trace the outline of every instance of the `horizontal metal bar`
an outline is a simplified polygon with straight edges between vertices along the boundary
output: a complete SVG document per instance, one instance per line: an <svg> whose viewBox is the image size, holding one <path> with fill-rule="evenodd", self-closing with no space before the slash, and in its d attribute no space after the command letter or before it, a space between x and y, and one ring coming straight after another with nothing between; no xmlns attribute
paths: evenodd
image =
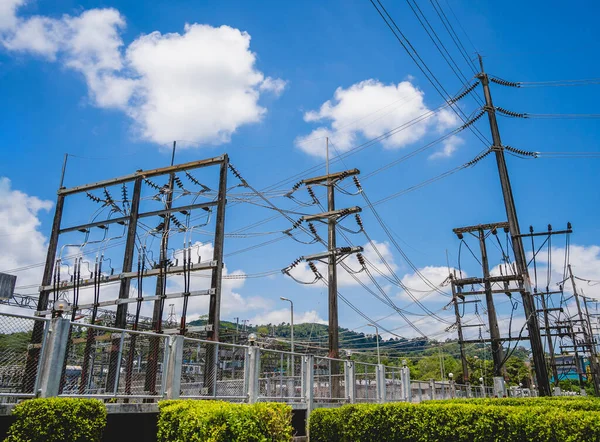
<svg viewBox="0 0 600 442"><path fill-rule="evenodd" d="M462 227L453 229L454 234L463 233L469 233L474 231L487 230L493 230L494 228L499 229L509 228L508 222L500 222L496 223L493 223Z"/></svg>
<svg viewBox="0 0 600 442"><path fill-rule="evenodd" d="M346 177L356 175L361 173L357 168L349 170L340 172L332 173L331 174L302 180L302 183L306 185L317 184L328 180L333 181L345 178Z"/></svg>
<svg viewBox="0 0 600 442"><path fill-rule="evenodd" d="M352 214L361 212L362 210L360 207L356 206L354 207L348 208L331 211L313 215L307 215L300 218L304 221L309 221L316 220L324 218L328 218L336 216L340 216Z"/></svg>
<svg viewBox="0 0 600 442"><path fill-rule="evenodd" d="M359 246L357 247L351 247L347 250L345 250L349 248L338 248L334 251L329 251L311 255L305 256L304 259L306 261L310 261L324 258L335 254L336 256L344 254L349 254L363 252L363 247Z"/></svg>
<svg viewBox="0 0 600 442"><path fill-rule="evenodd" d="M150 212L141 213L137 216L140 218L144 218L170 213L191 210L199 208L205 208L217 205L219 203L216 201L210 201L212 202L207 202L195 204L186 205L186 206L177 207L169 209L163 209Z"/></svg>
<svg viewBox="0 0 600 442"><path fill-rule="evenodd" d="M535 311L539 313L554 311L558 311L562 312L565 310L561 307L557 307L559 308L553 308L539 309Z"/></svg>
<svg viewBox="0 0 600 442"><path fill-rule="evenodd" d="M144 271L141 276L146 277L156 276L160 274L178 274L184 271L184 266L174 266L168 268L166 270L158 268ZM139 272L127 272L115 275L106 276L101 278L100 283L103 284L113 282L117 282L123 279L130 279L139 277ZM71 289L74 287L74 282L70 282L59 285L57 290L54 285L42 286L40 287L39 291L45 291L49 292L60 291ZM216 266L216 261L211 261L209 262L196 264L192 264L191 271L209 270ZM94 285L94 279L85 279L79 282L79 287L86 287Z"/></svg>
<svg viewBox="0 0 600 442"><path fill-rule="evenodd" d="M35 394L33 393L12 393L0 392L0 397L5 397L24 398L31 398L35 397Z"/></svg>
<svg viewBox="0 0 600 442"><path fill-rule="evenodd" d="M59 397L87 398L91 398L108 399L112 398L123 399L155 399L159 400L163 398L163 395L122 395L116 394L118 395L104 394L95 394L91 393L89 394L60 394Z"/></svg>
<svg viewBox="0 0 600 442"><path fill-rule="evenodd" d="M459 279L453 280L454 285L459 286L469 285L474 284L483 284L484 282L488 282L492 283L497 282L503 282L518 281L522 280L521 276L517 275L505 275L503 276L492 276L488 278L480 278L476 277ZM515 288L514 291L518 291Z"/></svg>
<svg viewBox="0 0 600 442"><path fill-rule="evenodd" d="M530 339L526 336L524 337L517 337L505 338L501 338L498 340L505 342L524 341ZM471 339L469 340L463 340L462 343L480 343L485 342L483 343L491 342L491 340L489 339Z"/></svg>
<svg viewBox="0 0 600 442"><path fill-rule="evenodd" d="M179 397L183 399L203 399L214 400L215 396L211 395L180 395ZM217 396L216 395L216 399L237 399L244 400L248 399L248 396L219 396L221 395Z"/></svg>
<svg viewBox="0 0 600 442"><path fill-rule="evenodd" d="M31 320L36 321L50 321L50 318L40 318L33 316L29 316L17 314L9 313L2 312L1 314L0 312L0 316L4 317L5 316Z"/></svg>
<svg viewBox="0 0 600 442"><path fill-rule="evenodd" d="M560 291L556 291L540 292L532 292L532 295L536 296L543 295L560 294L561 294L564 292L559 290Z"/></svg>
<svg viewBox="0 0 600 442"><path fill-rule="evenodd" d="M131 174L119 177L88 184L77 186L70 188L62 188L58 190L58 195L67 195L81 192L132 181L139 177L146 178L162 175L183 170L189 170L221 163L225 160L224 154L223 156L185 163L178 165L171 166L155 169L145 171L141 170Z"/></svg>
<svg viewBox="0 0 600 442"><path fill-rule="evenodd" d="M102 307L125 304L130 304L145 301L154 301L162 299L175 299L185 297L186 293L171 293L163 296L159 295L148 296L140 298L126 298L103 301L96 303L82 304L77 306L76 310L85 309L91 309L95 307ZM215 289L212 289L189 292L188 296L199 296L212 295L215 293ZM52 309L44 311L37 311L36 313L40 315L44 315L52 313ZM63 313L72 312L74 306L70 306L62 311Z"/></svg>
<svg viewBox="0 0 600 442"><path fill-rule="evenodd" d="M543 232L531 233L527 233L523 234L515 235L515 237L529 237L544 236L553 235L564 234L568 234L572 233L572 229L566 229L568 230L552 231Z"/></svg>
<svg viewBox="0 0 600 442"><path fill-rule="evenodd" d="M463 328L472 327L485 327L485 324L461 324L462 329Z"/></svg>
<svg viewBox="0 0 600 442"><path fill-rule="evenodd" d="M478 291L461 291L457 292L457 296L464 295L477 295L486 294L486 290L482 290ZM516 288L512 290L511 289L505 290L507 289L497 289L491 290L492 295L493 294L505 294L508 292L510 293L514 291L520 291Z"/></svg>
<svg viewBox="0 0 600 442"><path fill-rule="evenodd" d="M168 209L163 209L139 214L137 218L144 218L170 213L191 210L199 208L201 209L217 205L218 201L214 201L208 202L194 204ZM127 216L110 219L69 227L59 230L59 234L102 226L110 225L116 223L127 223L131 217Z"/></svg>
<svg viewBox="0 0 600 442"><path fill-rule="evenodd" d="M91 223L84 224L65 228L59 230L59 234L61 234L69 232L82 230L91 228L96 227L108 225L116 223L127 223L129 220L129 216L124 216L118 218L108 219Z"/></svg>

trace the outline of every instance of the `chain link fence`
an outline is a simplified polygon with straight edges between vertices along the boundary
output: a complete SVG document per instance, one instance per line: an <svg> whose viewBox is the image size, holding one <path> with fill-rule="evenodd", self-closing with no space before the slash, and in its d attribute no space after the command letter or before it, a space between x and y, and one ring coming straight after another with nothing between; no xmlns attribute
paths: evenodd
<svg viewBox="0 0 600 442"><path fill-rule="evenodd" d="M260 349L260 363L258 395L260 400L277 401L296 402L302 400L302 380L304 371L302 365L302 354L273 350Z"/></svg>
<svg viewBox="0 0 600 442"><path fill-rule="evenodd" d="M225 398L231 400L241 401L246 399L247 365L247 348L239 345L219 343L189 338L184 338L182 364L180 398Z"/></svg>
<svg viewBox="0 0 600 442"><path fill-rule="evenodd" d="M79 323L71 323L68 343L60 390L62 396L87 396L121 398L136 402L145 399L162 398L164 392L163 375L168 349L168 336L144 332L137 332Z"/></svg>
<svg viewBox="0 0 600 442"><path fill-rule="evenodd" d="M46 341L49 328L49 319L30 317L3 313L0 317L0 403L15 403L21 398L33 397L38 389L38 376L39 364Z"/></svg>
<svg viewBox="0 0 600 442"><path fill-rule="evenodd" d="M355 397L357 402L377 402L377 373L376 375L377 366L374 364L355 362Z"/></svg>

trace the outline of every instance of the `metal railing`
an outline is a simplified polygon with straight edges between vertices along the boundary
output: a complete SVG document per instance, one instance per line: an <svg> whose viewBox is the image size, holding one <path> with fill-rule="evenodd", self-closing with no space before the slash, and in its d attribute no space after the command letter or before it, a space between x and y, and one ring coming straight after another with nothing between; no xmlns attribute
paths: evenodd
<svg viewBox="0 0 600 442"><path fill-rule="evenodd" d="M52 319L0 313L0 404L38 396L95 397L120 402L152 402L167 398L217 399L239 402L278 401L304 406L309 410L315 407L349 403L418 402L425 400L477 397L494 397L493 387L462 385L449 381L410 381L410 369L268 349L139 331L126 330L75 322L62 318ZM535 390L513 388L508 391L509 396L535 396Z"/></svg>

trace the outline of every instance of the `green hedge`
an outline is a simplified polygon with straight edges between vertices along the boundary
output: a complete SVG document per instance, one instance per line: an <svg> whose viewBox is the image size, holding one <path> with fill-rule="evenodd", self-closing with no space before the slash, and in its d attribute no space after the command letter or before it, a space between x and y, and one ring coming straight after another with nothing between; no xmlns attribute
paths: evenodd
<svg viewBox="0 0 600 442"><path fill-rule="evenodd" d="M231 442L235 441L254 442L287 442L292 440L291 413L291 407L284 404L276 403L238 404L214 401L179 400L181 401L164 401L159 403L159 413L157 441L162 442Z"/></svg>
<svg viewBox="0 0 600 442"><path fill-rule="evenodd" d="M11 425L5 442L101 442L103 431L106 425L106 408L101 401L93 399L54 398L28 400L18 404L11 413L16 417L16 421Z"/></svg>
<svg viewBox="0 0 600 442"><path fill-rule="evenodd" d="M374 404L350 405L335 409L316 409L311 413L309 429L311 442L494 442L498 441L507 442L535 441L546 442L588 442L600 440L600 413L587 411L573 411L558 407L509 407L454 403L427 403L416 405L404 403Z"/></svg>
<svg viewBox="0 0 600 442"><path fill-rule="evenodd" d="M590 397L545 397L541 398L489 398L485 399L481 398L475 399L456 399L444 401L444 403L455 403L470 404L492 406L524 406L559 407L563 409L577 411L600 411L600 400ZM426 403L435 403L428 400Z"/></svg>

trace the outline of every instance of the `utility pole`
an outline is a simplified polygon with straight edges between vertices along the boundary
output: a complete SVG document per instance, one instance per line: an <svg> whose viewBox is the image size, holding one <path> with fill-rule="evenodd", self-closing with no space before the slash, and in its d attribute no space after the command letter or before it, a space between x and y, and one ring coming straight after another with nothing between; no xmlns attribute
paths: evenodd
<svg viewBox="0 0 600 442"><path fill-rule="evenodd" d="M463 376L463 381L465 384L469 384L469 378L468 365L464 348L464 337L461 322L461 317L458 304L459 294L457 294L456 288L454 284L454 275L450 273L449 278L451 283L452 293L452 299L456 320L459 342L459 346L462 366Z"/></svg>
<svg viewBox="0 0 600 442"><path fill-rule="evenodd" d="M307 261L319 260L327 257L328 271L328 281L329 331L329 350L328 357L338 359L339 355L338 314L338 306L337 301L338 297L337 286L337 264L339 260L350 253L362 252L362 248L351 248L347 247L337 248L336 243L336 226L340 219L348 215L360 212L362 208L356 207L347 209L335 210L335 185L340 181L347 177L357 175L361 172L357 169L353 169L346 171L333 173L318 177L303 180L302 184L308 186L326 183L328 195L328 211L324 213L302 217L303 221L311 222L309 221L326 219L328 226L328 251L324 254L311 255L304 258Z"/></svg>
<svg viewBox="0 0 600 442"><path fill-rule="evenodd" d="M557 386L559 381L558 375L558 371L555 358L554 345L552 338L550 323L548 314L549 310L546 303L546 293L539 293L540 296L544 320L544 326L547 340L550 359L551 370L552 370L554 381L554 385Z"/></svg>
<svg viewBox="0 0 600 442"><path fill-rule="evenodd" d="M572 265L568 264L568 270L573 289L573 294L575 299L578 312L579 323L584 337L584 351L589 352L589 359L594 389L597 396L600 395L600 378L598 368L597 357L593 340L593 335L590 335L589 314L585 320L582 312L580 300L571 266ZM578 344L573 341L574 346Z"/></svg>
<svg viewBox="0 0 600 442"><path fill-rule="evenodd" d="M500 334L491 286L489 265L485 240L485 233L483 229L479 229L478 236L482 259L482 266L484 281L486 304L487 308L491 343L491 347L494 366L494 376L503 376L506 372L504 365L504 352L500 338Z"/></svg>
<svg viewBox="0 0 600 442"><path fill-rule="evenodd" d="M329 322L328 333L329 337L328 348L328 358L339 359L338 293L337 286L337 264L346 257L351 254L363 251L362 247L344 247L338 248L336 242L336 227L340 220L351 214L361 212L361 208L357 207L335 210L335 187L338 182L350 176L358 175L360 171L356 169L333 173L329 173L329 164L327 160L327 175L302 180L301 184L308 186L317 185L326 185L328 201L327 212L308 216L302 216L301 221L305 222L326 220L328 227L328 235L327 252L304 257L313 271L318 272L311 261L320 261L327 260L328 270L328 310ZM333 380L332 389L333 396L337 398L341 397L340 365L338 361L332 361L330 371Z"/></svg>
<svg viewBox="0 0 600 442"><path fill-rule="evenodd" d="M481 55L479 55L481 71L478 76L483 88L486 104L485 109L488 115L493 141L492 149L495 153L509 229L513 246L515 261L519 275L523 278L519 284L526 319L533 359L537 385L541 396L550 396L551 394L545 356L534 302L532 294L527 262L521 237L520 230L503 148L501 140L494 107L489 86L489 78L485 72Z"/></svg>
<svg viewBox="0 0 600 442"><path fill-rule="evenodd" d="M158 367L159 349L160 341L158 337L150 337L149 348L145 381L145 391L149 391L152 394L156 394L156 382L158 371ZM153 311L152 328L155 333L162 333L162 319L165 300L167 280L167 275L161 272L156 279L156 286L155 293L158 298L154 303ZM160 269L166 270L168 267L168 249L171 217L167 213L162 222L162 234L161 239L158 265ZM175 173L171 172L169 175L168 185L162 189L166 194L165 209L169 211L172 209L174 185ZM171 164L172 167L174 158L176 146L176 142L174 140Z"/></svg>

